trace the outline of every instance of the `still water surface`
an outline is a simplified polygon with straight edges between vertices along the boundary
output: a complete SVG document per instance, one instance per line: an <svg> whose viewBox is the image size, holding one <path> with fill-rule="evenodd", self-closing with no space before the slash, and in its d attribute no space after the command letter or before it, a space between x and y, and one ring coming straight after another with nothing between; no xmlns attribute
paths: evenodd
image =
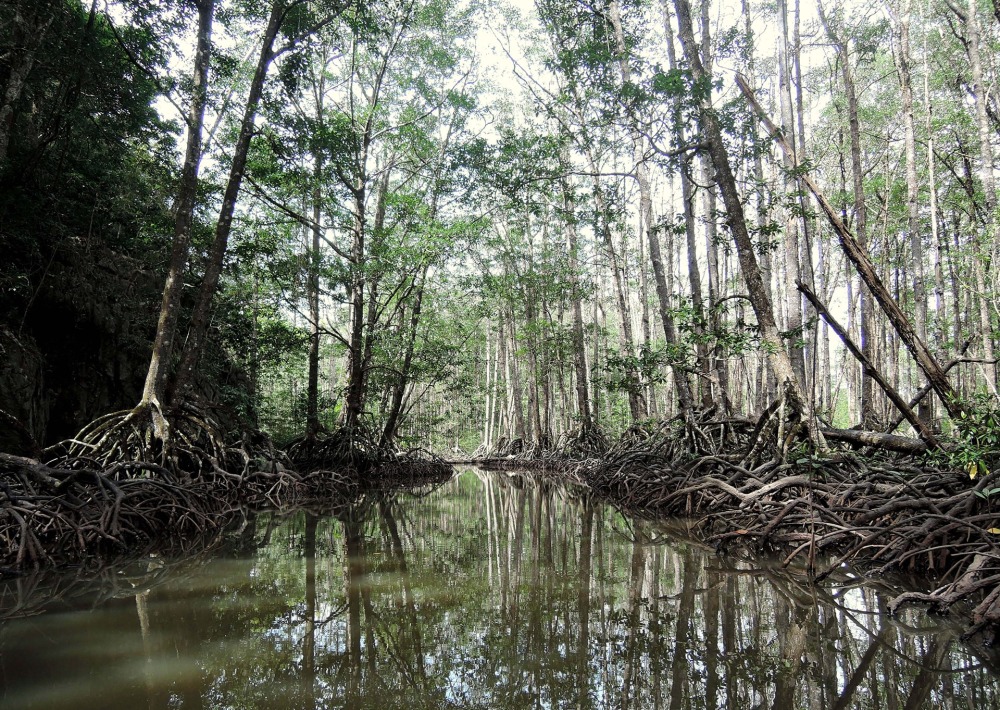
<svg viewBox="0 0 1000 710"><path fill-rule="evenodd" d="M849 584L816 589L776 565L735 561L674 535L663 525L631 520L603 504L529 477L468 471L440 487L376 498L327 514L259 515L213 555L179 562L151 558L105 575L100 586L22 579L1 590L7 619L0 623L0 707L5 708L466 708L1000 708L1000 684L987 659L961 643L955 626L917 611L893 620L879 613L887 600L874 588Z"/></svg>

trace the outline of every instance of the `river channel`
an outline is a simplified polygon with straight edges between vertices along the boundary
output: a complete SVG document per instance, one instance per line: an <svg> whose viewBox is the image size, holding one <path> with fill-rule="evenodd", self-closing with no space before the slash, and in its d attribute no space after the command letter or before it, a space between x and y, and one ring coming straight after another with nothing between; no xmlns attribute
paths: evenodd
<svg viewBox="0 0 1000 710"><path fill-rule="evenodd" d="M684 537L678 525L635 520L588 496L529 476L466 470L445 484L383 496L368 495L336 511L256 514L212 551L181 560L153 556L101 573L27 576L0 587L0 708L27 708L438 708L888 708L1000 708L1000 682L992 659L960 641L958 624L911 609L895 619L883 613L890 593L845 574L819 588L775 562L735 559Z"/></svg>

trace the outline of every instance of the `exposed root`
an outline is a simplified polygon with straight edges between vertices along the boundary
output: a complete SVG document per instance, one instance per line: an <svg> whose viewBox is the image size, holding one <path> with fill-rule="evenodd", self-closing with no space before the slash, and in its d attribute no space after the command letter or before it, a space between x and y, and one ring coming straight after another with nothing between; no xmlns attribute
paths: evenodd
<svg viewBox="0 0 1000 710"><path fill-rule="evenodd" d="M71 467L83 465L99 469L107 468L119 462L138 462L155 463L176 472L196 477L224 469L226 450L221 432L211 416L196 406L189 404L163 412L155 403L142 403L133 409L107 414L91 422L72 439L65 441L47 453L55 455L54 464Z"/></svg>
<svg viewBox="0 0 1000 710"><path fill-rule="evenodd" d="M1000 520L994 494L1000 485L1000 471L972 480L965 474L899 458L863 458L848 452L820 456L796 447L787 430L777 439L781 426L771 414L746 437L743 455L726 454L725 450L693 459L670 458L674 437L667 431L614 446L603 459L583 462L563 474L568 480L584 483L634 514L657 518L676 516L694 518L696 532L718 549L738 548L782 553L786 565L794 562L810 570L816 581L825 578L844 564L861 565L877 573L928 573L941 587L929 594L905 593L894 601L893 610L906 603L924 603L941 614L960 601L979 599L972 613L975 630L1000 630ZM764 440L779 441L776 448L761 446Z"/></svg>
<svg viewBox="0 0 1000 710"><path fill-rule="evenodd" d="M3 497L0 514L0 565L16 568L41 566L53 562L53 558L76 559L86 554L142 549L168 529L182 538L191 538L218 528L221 516L230 509L207 484L179 485L168 470L155 464L123 462L104 472L86 468L58 468L29 459L0 454L0 485Z"/></svg>
<svg viewBox="0 0 1000 710"><path fill-rule="evenodd" d="M310 470L320 468L348 468L364 471L379 463L394 460L397 454L395 450L378 444L380 438L373 428L362 425L352 428L342 427L331 433L322 433L311 436L303 436L287 447L289 460L297 467L303 470Z"/></svg>
<svg viewBox="0 0 1000 710"><path fill-rule="evenodd" d="M480 446L472 455L476 465L491 469L537 469L569 471L586 461L602 460L610 464L625 466L633 462L649 462L683 460L697 455L744 447L753 422L742 418L715 418L716 408L693 410L686 416L679 416L669 421L649 421L633 424L613 444L597 426L564 433L554 445L546 441L536 443L502 437L491 447Z"/></svg>

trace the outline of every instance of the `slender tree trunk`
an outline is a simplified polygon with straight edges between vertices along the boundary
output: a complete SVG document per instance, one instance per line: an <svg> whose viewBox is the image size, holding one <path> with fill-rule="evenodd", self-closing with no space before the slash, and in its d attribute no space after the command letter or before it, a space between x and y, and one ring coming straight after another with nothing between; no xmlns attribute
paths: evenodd
<svg viewBox="0 0 1000 710"><path fill-rule="evenodd" d="M579 249L575 210L567 179L562 179L563 205L570 285L571 290L573 359L575 376L577 407L581 430L586 434L593 426L588 388L588 380L585 351L585 340L583 324L581 291L579 281Z"/></svg>
<svg viewBox="0 0 1000 710"><path fill-rule="evenodd" d="M486 331L485 344L485 403L484 424L481 439L483 445L488 452L491 446L491 439L493 416L493 409L494 405L492 380L493 376L493 370L496 366L495 358L491 358L490 325L488 322Z"/></svg>
<svg viewBox="0 0 1000 710"><path fill-rule="evenodd" d="M593 227L602 239L608 254L609 264L615 290L615 303L621 324L619 331L619 344L624 358L633 355L635 342L633 333L625 283L610 223L609 210L600 183L597 164L590 149L584 148L589 167L594 177L594 196L596 207L597 221ZM634 368L626 368L626 374L630 382L628 397L630 412L633 422L645 416L645 408L641 392L631 384L638 381L638 374Z"/></svg>
<svg viewBox="0 0 1000 710"><path fill-rule="evenodd" d="M716 194L709 184L702 192L703 220L705 225L705 242L708 271L708 305L707 322L713 337L717 337L722 325L719 312L715 307L720 298L716 219ZM732 408L728 392L728 375L725 361L714 352L709 354L707 346L702 346L702 370L716 391L706 385L702 399L703 406L709 408L720 401L725 411L730 412ZM692 274L692 287L695 315L699 322L695 332L703 335L706 315L701 296L701 280L696 259L690 264L690 255L695 253L694 243L689 234L689 261ZM703 0L701 14L702 52L705 72L711 76L713 59L710 28L711 0ZM711 181L710 158L703 155L701 166L707 184Z"/></svg>
<svg viewBox="0 0 1000 710"><path fill-rule="evenodd" d="M372 361L378 314L378 304L382 274L372 274L365 280L368 290L361 364L362 392L366 391L368 387L368 377ZM377 185L376 208L370 231L372 242L371 252L378 253L381 249L381 242L384 238L383 234L387 210L387 202L391 170L386 167ZM405 389L405 381L401 386Z"/></svg>
<svg viewBox="0 0 1000 710"><path fill-rule="evenodd" d="M717 201L714 189L706 189L703 194L706 230L705 237L708 267L708 294L709 300L708 319L710 328L717 343L710 364L714 382L718 389L716 400L721 402L726 413L732 413L733 407L729 393L730 388L728 367L725 358L720 356L719 351L722 346L717 341L723 326L720 312L716 307L722 297L723 283L720 276L718 246L718 236L716 222ZM706 175L708 174L708 165L705 165Z"/></svg>
<svg viewBox="0 0 1000 710"><path fill-rule="evenodd" d="M251 140L254 133L254 121L268 71L274 56L274 46L285 12L283 0L274 0L264 34L262 47L258 58L231 163L228 180L216 226L215 234L198 297L192 316L187 340L179 369L174 398L183 401L194 382L194 373L205 346L210 321L212 304L217 291L230 236L235 208L244 175Z"/></svg>
<svg viewBox="0 0 1000 710"><path fill-rule="evenodd" d="M310 338L308 360L306 435L311 438L316 436L320 429L318 410L319 388L320 324L320 272L321 258L320 245L321 241L322 197L321 179L322 175L322 157L317 154L315 158L313 179L312 204L311 245L308 262L309 270L308 274L307 291L309 314Z"/></svg>
<svg viewBox="0 0 1000 710"><path fill-rule="evenodd" d="M934 334L940 353L947 352L946 309L944 296L945 290L943 264L946 245L942 243L940 233L935 158L934 154L933 107L930 94L927 39L925 33L923 51L923 63L924 67L923 85L925 109L925 128L927 144L926 148L929 194L929 219L931 238L934 250L935 306L935 323ZM920 411L929 411L933 417L933 404L920 404ZM957 341L953 347L959 347Z"/></svg>
<svg viewBox="0 0 1000 710"><path fill-rule="evenodd" d="M508 367L508 401L511 407L515 438L523 440L527 437L522 398L522 391L520 373L520 366L515 356L517 349L517 342L513 314L508 314L509 343L507 363Z"/></svg>
<svg viewBox="0 0 1000 710"><path fill-rule="evenodd" d="M992 362L995 357L992 322L986 288L985 274L988 270L991 255L989 241L994 238L997 224L997 194L994 176L994 158L991 141L992 131L987 110L988 98L983 73L981 54L981 30L978 15L978 6L975 0L969 0L965 13L966 47L969 58L979 143L979 175L982 189L985 214L982 233L977 229L978 235L973 242L975 252L974 277L976 282L979 324L983 345L983 358L989 362L983 365L983 372L990 388L995 390L997 379L997 368Z"/></svg>
<svg viewBox="0 0 1000 710"><path fill-rule="evenodd" d="M402 411L402 406L415 352L418 328L421 316L422 304L428 268L425 264L417 278L417 283L415 287L414 302L411 311L407 330L406 343L403 360L392 388L391 400L382 434L381 445L386 446L396 438L400 415ZM489 363L487 363L487 387L489 379ZM487 359L489 345L487 341Z"/></svg>
<svg viewBox="0 0 1000 710"><path fill-rule="evenodd" d="M13 7L13 18L11 31L15 46L9 55L11 60L9 72L0 103L0 168L6 162L14 123L16 106L23 92L25 84L38 58L38 52L48 31L61 9L55 2L38 2L32 17L25 17L23 3L14 2ZM199 44L203 33L201 28L202 17L199 8ZM196 94L199 90L197 84L192 91ZM196 57L196 74L198 70L198 61ZM210 37L210 20L208 33ZM194 109L193 103L191 109L192 113Z"/></svg>
<svg viewBox="0 0 1000 710"><path fill-rule="evenodd" d="M367 191L367 176L363 175L355 181L353 198L353 243L351 255L352 270L350 295L351 307L351 323L348 350L349 365L348 370L348 383L341 425L350 432L355 431L360 423L364 402L364 356L365 292L366 280L364 268L365 260L367 221L365 210Z"/></svg>
<svg viewBox="0 0 1000 710"><path fill-rule="evenodd" d="M707 352L703 341L704 329L703 324L705 320L701 274L697 256L697 250L695 190L691 173L694 169L694 164L689 155L682 158L680 174L682 205L684 217L687 263L694 320L693 329L698 338L695 348L697 359L697 367L703 374L707 368ZM711 65L710 37L707 32L707 14L711 3L707 0L702 5L702 30L703 34L702 53L706 73L710 75L712 70ZM673 126L676 144L681 145L684 141L684 124L679 111L674 114ZM712 404L710 388L700 382L694 389L693 398L697 390L701 390L702 407L709 408ZM678 68L672 40L668 44L668 61L671 69ZM709 171L706 165L705 171L707 180Z"/></svg>
<svg viewBox="0 0 1000 710"><path fill-rule="evenodd" d="M174 207L174 235L167 276L163 292L150 363L144 386L141 405L151 405L160 410L166 404L165 397L180 309L183 280L187 267L195 202L197 196L198 174L202 152L202 138L212 42L211 37L214 14L214 0L202 0L197 4L198 14L197 45L195 54L191 100L187 118L187 141L179 188ZM166 431L158 431L162 438L166 436Z"/></svg>
<svg viewBox="0 0 1000 710"><path fill-rule="evenodd" d="M907 348L937 393L953 419L958 420L964 412L964 406L951 386L944 372L924 343L916 334L908 319L879 277L866 251L846 227L811 177L797 164L797 168L804 183L813 194L837 235L846 254L894 327L895 333ZM757 102L750 87L742 77L737 76L737 83L779 147L787 154L792 154L791 149L777 127L770 121Z"/></svg>
<svg viewBox="0 0 1000 710"><path fill-rule="evenodd" d="M791 210L786 210L784 251L785 279L787 306L787 328L792 334L788 341L788 352L797 376L804 386L806 380L804 354L801 333L803 322L800 298L795 286L800 280L800 237L799 230L800 218ZM793 147L797 144L792 95L792 68L788 50L789 46L788 12L785 0L778 0L778 17L781 27L781 34L778 41L779 100L783 135L789 136L790 143ZM785 156L782 174L783 191L786 196L798 190L797 180L790 169L795 160L794 156Z"/></svg>
<svg viewBox="0 0 1000 710"><path fill-rule="evenodd" d="M532 444L536 445L542 442L542 437L538 381L539 380L537 330L538 326L537 315L535 311L535 296L530 293L525 301L525 334L529 344L526 350L527 368L526 377L528 425Z"/></svg>
<svg viewBox="0 0 1000 710"><path fill-rule="evenodd" d="M496 384L495 395L497 414L497 441L503 436L505 431L512 436L511 413L512 403L510 395L510 366L507 351L507 335L504 315L501 311L498 315L497 326L497 362L494 380ZM504 396L502 399L499 390L499 383L502 375L504 382Z"/></svg>
<svg viewBox="0 0 1000 710"><path fill-rule="evenodd" d="M868 250L867 207L863 183L864 171L861 159L861 144L858 99L847 44L834 29L825 13L823 3L819 0L818 5L821 21L837 52L847 104L855 216L854 233L862 249ZM859 295L860 313L859 329L861 350L868 359L874 361L875 355L872 338L874 311L871 293L866 284L862 282ZM863 428L872 428L875 422L874 393L871 378L862 370L860 381L861 419Z"/></svg>
<svg viewBox="0 0 1000 710"><path fill-rule="evenodd" d="M912 0L904 0L897 19L899 44L896 61L902 97L904 136L905 168L907 191L907 225L910 241L912 285L914 300L914 324L916 333L921 340L927 341L927 297L924 273L923 239L919 213L920 209L916 151L916 139L911 68L910 25ZM930 421L931 413L927 405L931 400L924 400L918 411L920 419L925 423Z"/></svg>
<svg viewBox="0 0 1000 710"><path fill-rule="evenodd" d="M756 404L761 411L775 398L773 374L765 367L755 366ZM755 37L752 25L752 13L747 0L740 0L745 23L744 30L745 41L750 45L747 61L748 74L755 77L755 52L753 48ZM772 298L771 284L772 280L772 250L769 243L760 250L760 267L763 284L769 299ZM759 193L757 199L755 220L758 228L763 232L770 222L769 208ZM753 150L753 177L757 185L761 186L765 185L762 151ZM759 145L759 136L756 124L750 130L750 137L754 146ZM758 356L753 355L754 359L759 362Z"/></svg>
<svg viewBox="0 0 1000 710"><path fill-rule="evenodd" d="M763 348L768 354L768 361L781 389L789 399L791 406L799 412L819 445L823 445L802 388L789 358L782 345L771 303L765 288L747 225L741 196L734 177L718 120L708 97L701 102L700 124L715 170L715 180L723 200L746 286L757 320ZM705 73L694 38L689 4L687 0L674 0L679 26L679 36L694 82L710 82L711 78Z"/></svg>
<svg viewBox="0 0 1000 710"><path fill-rule="evenodd" d="M800 274L805 282L819 289L819 285L813 262L813 246L812 207L808 192L798 178L796 184L801 221L801 238L799 246ZM794 13L792 67L794 76L798 148L800 154L806 154L805 112L801 58L802 41L801 36L801 21L802 17L800 0L794 0ZM804 373L812 401L812 408L816 409L817 391L816 371L818 356L816 342L819 332L814 328L811 341L803 332ZM808 308L806 299L800 297L797 304L800 309L800 317L803 322L808 322Z"/></svg>

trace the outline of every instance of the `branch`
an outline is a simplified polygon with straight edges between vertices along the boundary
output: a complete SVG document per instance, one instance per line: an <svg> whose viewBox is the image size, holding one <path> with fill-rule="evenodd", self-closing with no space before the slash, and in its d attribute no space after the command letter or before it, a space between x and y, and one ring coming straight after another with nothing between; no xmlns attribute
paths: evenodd
<svg viewBox="0 0 1000 710"><path fill-rule="evenodd" d="M883 390L902 415L914 428L918 433L921 439L931 448L937 448L939 444L925 422L915 415L912 409L904 402L899 394L891 384L887 381L863 352L852 340L849 335L832 316L824 305L805 283L798 281L796 285L798 289L810 302L819 314L839 337L850 352L861 364L865 371Z"/></svg>

